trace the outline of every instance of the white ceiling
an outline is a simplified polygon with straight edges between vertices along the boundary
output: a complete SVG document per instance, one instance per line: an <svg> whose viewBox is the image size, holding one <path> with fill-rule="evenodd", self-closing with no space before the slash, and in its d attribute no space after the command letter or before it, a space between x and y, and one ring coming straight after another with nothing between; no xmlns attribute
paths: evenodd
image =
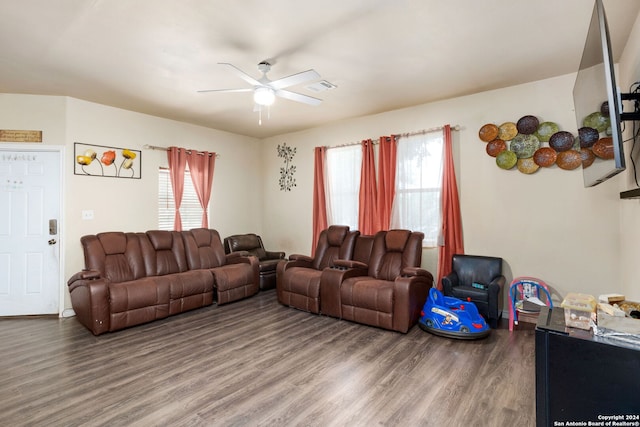
<svg viewBox="0 0 640 427"><path fill-rule="evenodd" d="M578 68L594 1L590 0L134 0L0 0L0 93L62 95L260 138L318 126L331 122L572 73ZM257 63L266 59L274 64L269 76L272 80L312 68L338 88L316 95L302 84L288 89L323 99L322 105L314 107L279 98L270 110L270 118L259 125L250 93L196 93L204 89L245 88L250 85L217 63L228 61L258 79ZM640 9L639 0L604 0L616 61L620 55Z"/></svg>

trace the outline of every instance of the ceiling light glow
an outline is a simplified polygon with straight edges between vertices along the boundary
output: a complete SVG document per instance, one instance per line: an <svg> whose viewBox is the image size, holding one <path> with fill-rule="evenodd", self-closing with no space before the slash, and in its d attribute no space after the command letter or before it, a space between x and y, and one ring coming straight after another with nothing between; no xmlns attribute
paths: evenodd
<svg viewBox="0 0 640 427"><path fill-rule="evenodd" d="M275 100L275 94L272 88L266 87L260 87L254 90L254 99L255 103L261 106L269 106L273 104Z"/></svg>

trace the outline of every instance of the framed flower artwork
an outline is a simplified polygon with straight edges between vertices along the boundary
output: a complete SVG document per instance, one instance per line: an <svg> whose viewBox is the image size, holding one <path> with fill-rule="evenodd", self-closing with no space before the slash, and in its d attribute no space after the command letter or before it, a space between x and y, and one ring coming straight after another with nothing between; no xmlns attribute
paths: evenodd
<svg viewBox="0 0 640 427"><path fill-rule="evenodd" d="M78 175L122 178L141 179L141 151L127 148L121 148L77 143L74 143L74 174Z"/></svg>

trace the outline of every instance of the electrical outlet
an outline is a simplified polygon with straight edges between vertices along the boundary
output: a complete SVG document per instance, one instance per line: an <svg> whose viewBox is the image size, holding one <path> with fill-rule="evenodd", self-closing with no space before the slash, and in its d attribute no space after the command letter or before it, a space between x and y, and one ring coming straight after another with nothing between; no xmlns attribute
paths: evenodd
<svg viewBox="0 0 640 427"><path fill-rule="evenodd" d="M82 213L82 219L85 220L93 220L94 218L94 211L92 210L83 210Z"/></svg>

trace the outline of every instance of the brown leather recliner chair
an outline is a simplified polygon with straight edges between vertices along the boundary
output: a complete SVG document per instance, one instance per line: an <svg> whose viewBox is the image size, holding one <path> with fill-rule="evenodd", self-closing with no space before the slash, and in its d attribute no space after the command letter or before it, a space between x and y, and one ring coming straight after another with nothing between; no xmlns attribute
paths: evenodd
<svg viewBox="0 0 640 427"><path fill-rule="evenodd" d="M285 258L285 252L279 251L267 251L264 247L264 245L260 236L252 233L228 236L224 240L224 247L227 254L234 252L246 252L250 255L256 256L259 260L260 290L266 290L276 288L276 271L278 262Z"/></svg>
<svg viewBox="0 0 640 427"><path fill-rule="evenodd" d="M340 306L340 318L404 333L416 324L433 282L433 275L425 269L420 268L421 262L423 233L405 230L378 231L374 239L366 275L344 278L339 287L339 300L331 304ZM339 260L334 263L338 266L354 267L361 270L363 267ZM334 280L340 275L326 274L323 279ZM323 306L330 301L323 300Z"/></svg>
<svg viewBox="0 0 640 427"><path fill-rule="evenodd" d="M290 256L289 260L281 260L277 267L277 293L278 301L285 305L316 314L320 312L320 280L323 270L332 266L334 260L339 258L348 260L352 258L356 237L360 235L358 231L350 231L348 226L333 225L322 231L319 237L314 257L295 254Z"/></svg>

